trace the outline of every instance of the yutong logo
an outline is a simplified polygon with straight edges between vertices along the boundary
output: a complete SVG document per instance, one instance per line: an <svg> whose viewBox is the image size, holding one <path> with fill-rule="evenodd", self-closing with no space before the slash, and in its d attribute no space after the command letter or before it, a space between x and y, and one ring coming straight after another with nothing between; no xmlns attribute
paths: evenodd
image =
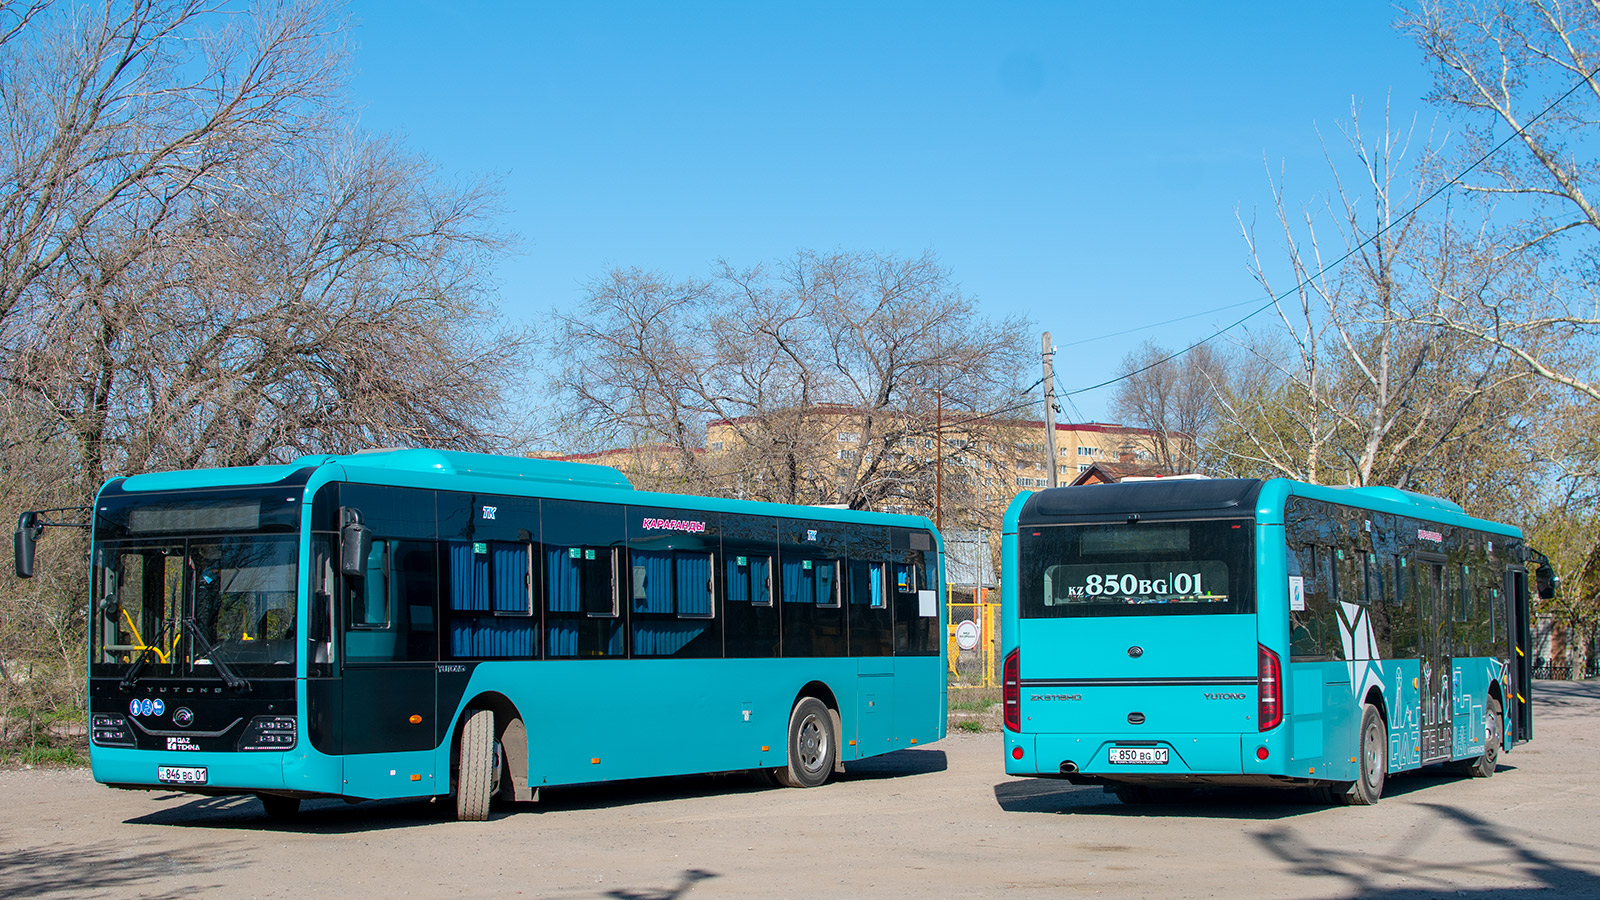
<svg viewBox="0 0 1600 900"><path fill-rule="evenodd" d="M1082 694L1030 694L1030 702L1051 701L1082 701Z"/></svg>
<svg viewBox="0 0 1600 900"><path fill-rule="evenodd" d="M1205 698L1209 700L1243 700L1247 699L1247 695L1243 693L1204 693Z"/></svg>

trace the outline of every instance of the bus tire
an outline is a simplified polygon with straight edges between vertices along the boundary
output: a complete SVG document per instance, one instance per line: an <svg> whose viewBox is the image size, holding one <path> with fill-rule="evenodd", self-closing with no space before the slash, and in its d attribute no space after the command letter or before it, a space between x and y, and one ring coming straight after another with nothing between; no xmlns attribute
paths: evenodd
<svg viewBox="0 0 1600 900"><path fill-rule="evenodd" d="M837 753L837 737L834 732L831 715L825 704L813 697L803 697L792 710L788 731L787 766L774 770L780 782L789 787L818 787L825 783L833 772Z"/></svg>
<svg viewBox="0 0 1600 900"><path fill-rule="evenodd" d="M499 752L495 739L493 711L484 709L471 711L461 726L456 792L456 816L458 821L483 821L487 819L498 775L496 762Z"/></svg>
<svg viewBox="0 0 1600 900"><path fill-rule="evenodd" d="M261 802L265 813L269 818L277 820L285 820L295 818L299 811L301 803L300 798L269 794L258 794L258 798Z"/></svg>
<svg viewBox="0 0 1600 900"><path fill-rule="evenodd" d="M1455 766L1455 771L1468 777L1479 778L1492 777L1497 767L1498 754L1503 738L1503 717L1501 704L1498 698L1491 696L1487 699L1485 715L1486 721L1485 747L1482 755L1462 761Z"/></svg>
<svg viewBox="0 0 1600 900"><path fill-rule="evenodd" d="M1358 778L1339 798L1344 804L1365 806L1376 804L1380 798L1385 785L1388 763L1387 757L1388 737L1386 724L1375 706L1364 703L1358 740Z"/></svg>

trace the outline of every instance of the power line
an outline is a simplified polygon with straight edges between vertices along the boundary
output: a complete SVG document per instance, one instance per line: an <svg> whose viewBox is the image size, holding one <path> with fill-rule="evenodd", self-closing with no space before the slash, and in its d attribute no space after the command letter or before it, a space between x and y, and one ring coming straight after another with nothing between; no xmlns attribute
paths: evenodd
<svg viewBox="0 0 1600 900"><path fill-rule="evenodd" d="M1119 331L1058 345L1062 348L1071 347L1122 336L1140 331L1161 327L1254 303L1257 299L1251 299L1237 302L1155 323L1141 325Z"/></svg>
<svg viewBox="0 0 1600 900"><path fill-rule="evenodd" d="M1453 177L1396 219L1383 226L1343 254L1285 291L1273 297L1265 304L1225 327L1157 361L1128 373L1091 386L1063 393L1063 397L1094 391L1133 377L1179 357L1235 328L1296 292L1310 285L1328 271L1335 268L1397 226L1403 223L1447 190L1457 185L1464 178L1514 139L1519 137L1557 106L1600 73L1600 65L1578 78L1571 88Z"/></svg>

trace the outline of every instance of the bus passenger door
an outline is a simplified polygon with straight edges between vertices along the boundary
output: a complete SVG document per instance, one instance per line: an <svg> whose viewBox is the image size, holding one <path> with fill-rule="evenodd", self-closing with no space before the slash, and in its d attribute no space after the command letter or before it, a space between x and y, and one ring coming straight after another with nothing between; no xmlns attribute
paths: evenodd
<svg viewBox="0 0 1600 900"><path fill-rule="evenodd" d="M1443 561L1422 559L1418 567L1421 623L1419 653L1421 717L1421 763L1427 764L1450 758L1452 750L1452 721L1453 715L1451 673L1452 662L1450 645L1451 612L1445 585Z"/></svg>
<svg viewBox="0 0 1600 900"><path fill-rule="evenodd" d="M1531 711L1532 663L1527 624L1530 620L1528 580L1527 570L1520 568L1514 568L1507 571L1507 592L1505 618L1507 624L1505 641L1509 660L1503 689L1504 697L1503 721L1508 747L1531 737Z"/></svg>
<svg viewBox="0 0 1600 900"><path fill-rule="evenodd" d="M429 541L374 540L361 578L350 580L344 614L344 651L342 724L346 794L375 799L448 793L448 773L435 773L433 759L440 729L436 714L437 606L437 546Z"/></svg>

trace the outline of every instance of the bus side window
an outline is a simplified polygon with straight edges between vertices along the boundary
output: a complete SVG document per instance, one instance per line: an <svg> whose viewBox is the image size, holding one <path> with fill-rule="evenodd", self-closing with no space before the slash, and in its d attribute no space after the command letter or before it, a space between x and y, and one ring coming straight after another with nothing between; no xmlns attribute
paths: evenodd
<svg viewBox="0 0 1600 900"><path fill-rule="evenodd" d="M676 582L676 613L681 618L713 618L715 613L715 558L712 553L678 552L674 554L674 567Z"/></svg>
<svg viewBox="0 0 1600 900"><path fill-rule="evenodd" d="M312 567L307 628L308 674L315 676L332 674L327 668L333 661L334 648L333 607L336 581L331 536L317 535L312 538Z"/></svg>
<svg viewBox="0 0 1600 900"><path fill-rule="evenodd" d="M1390 618L1391 628L1392 657L1398 659L1414 659L1418 657L1420 626L1415 579L1416 567L1411 566L1407 557L1396 555L1393 568L1395 608Z"/></svg>
<svg viewBox="0 0 1600 900"><path fill-rule="evenodd" d="M620 615L617 578L618 554L615 548L572 548L581 551L581 559L577 562L584 610L589 616L614 618Z"/></svg>
<svg viewBox="0 0 1600 900"><path fill-rule="evenodd" d="M538 658L538 610L534 607L535 547L531 540L519 542L501 541L445 542L445 557L448 626L444 646L449 659Z"/></svg>
<svg viewBox="0 0 1600 900"><path fill-rule="evenodd" d="M1320 636L1317 631L1314 596L1326 590L1318 565L1321 556L1326 556L1316 546L1307 544L1292 549L1288 562L1290 574L1303 578L1304 608L1299 610L1291 609L1289 613L1291 659L1317 657L1322 653Z"/></svg>
<svg viewBox="0 0 1600 900"><path fill-rule="evenodd" d="M902 560L894 564L894 596L892 604L896 652L906 654L936 654L944 639L944 629L937 619L923 614L931 608L922 601L922 591L933 591L932 578L927 576L927 560L922 551L914 550L896 552ZM922 533L917 532L912 532L912 538Z"/></svg>
<svg viewBox="0 0 1600 900"><path fill-rule="evenodd" d="M1374 553L1363 554L1367 573L1369 605L1368 614L1371 618L1372 628L1378 656L1385 659L1392 657L1394 599L1393 594L1392 574L1393 568L1391 557Z"/></svg>
<svg viewBox="0 0 1600 900"><path fill-rule="evenodd" d="M373 542L363 569L363 576L351 593L349 623L350 629L388 629L391 619L391 595L392 559L390 542L378 540Z"/></svg>
<svg viewBox="0 0 1600 900"><path fill-rule="evenodd" d="M624 654L618 595L617 555L612 547L566 546L545 544L545 571L548 618L546 636L548 657L618 657Z"/></svg>
<svg viewBox="0 0 1600 900"><path fill-rule="evenodd" d="M895 576L896 590L901 593L914 593L918 590L917 565L909 563L895 563Z"/></svg>
<svg viewBox="0 0 1600 900"><path fill-rule="evenodd" d="M835 560L823 560L816 563L816 606L836 609L841 606L841 585L839 575L839 562Z"/></svg>
<svg viewBox="0 0 1600 900"><path fill-rule="evenodd" d="M428 660L437 658L437 547L433 541L374 540L364 568L364 575L348 591L347 625L344 640L346 661Z"/></svg>
<svg viewBox="0 0 1600 900"><path fill-rule="evenodd" d="M749 559L749 578L751 602L753 606L773 608L772 561L771 556L756 556Z"/></svg>

